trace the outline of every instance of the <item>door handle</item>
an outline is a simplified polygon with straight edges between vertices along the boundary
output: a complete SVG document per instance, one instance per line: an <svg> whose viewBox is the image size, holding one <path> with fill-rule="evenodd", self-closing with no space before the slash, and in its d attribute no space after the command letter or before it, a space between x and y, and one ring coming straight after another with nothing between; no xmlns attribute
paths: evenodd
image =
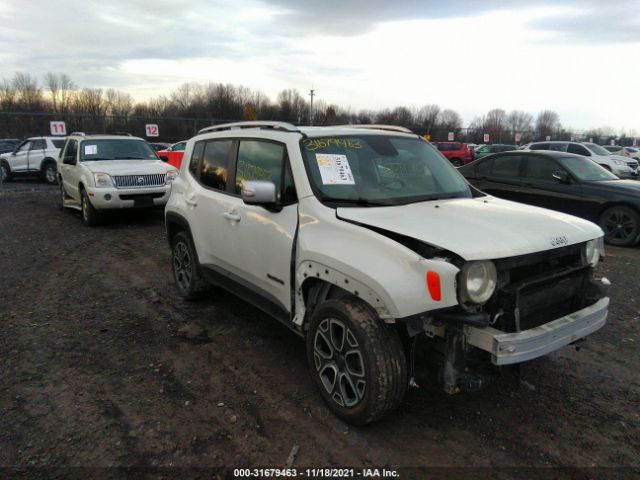
<svg viewBox="0 0 640 480"><path fill-rule="evenodd" d="M241 220L241 216L238 214L234 212L224 212L224 216L227 220L239 222Z"/></svg>
<svg viewBox="0 0 640 480"><path fill-rule="evenodd" d="M188 199L186 199L184 200L186 204L191 206L195 207L197 206L197 202L194 200Z"/></svg>

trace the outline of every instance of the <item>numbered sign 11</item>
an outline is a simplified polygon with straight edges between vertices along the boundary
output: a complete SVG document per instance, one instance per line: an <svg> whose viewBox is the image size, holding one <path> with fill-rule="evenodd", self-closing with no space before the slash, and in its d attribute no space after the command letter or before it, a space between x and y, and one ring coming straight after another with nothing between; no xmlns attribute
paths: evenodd
<svg viewBox="0 0 640 480"><path fill-rule="evenodd" d="M50 124L50 131L52 136L65 136L66 134L66 125L64 121L51 121Z"/></svg>
<svg viewBox="0 0 640 480"><path fill-rule="evenodd" d="M146 124L145 126L146 132L146 136L149 137L158 137L159 135L159 129L157 124Z"/></svg>
<svg viewBox="0 0 640 480"><path fill-rule="evenodd" d="M515 142L518 143L521 141L521 133L516 133L515 136Z"/></svg>
<svg viewBox="0 0 640 480"><path fill-rule="evenodd" d="M490 139L490 135L487 133L486 132L483 136L483 139L484 143L488 143Z"/></svg>

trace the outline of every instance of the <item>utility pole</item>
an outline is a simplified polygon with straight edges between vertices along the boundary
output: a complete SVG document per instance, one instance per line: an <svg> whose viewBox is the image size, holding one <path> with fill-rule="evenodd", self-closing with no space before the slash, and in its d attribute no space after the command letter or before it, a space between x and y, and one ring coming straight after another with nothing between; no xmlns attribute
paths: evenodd
<svg viewBox="0 0 640 480"><path fill-rule="evenodd" d="M310 127L312 125L313 119L313 99L315 94L315 90L312 88L310 91L310 99L311 97L310 104L309 123Z"/></svg>

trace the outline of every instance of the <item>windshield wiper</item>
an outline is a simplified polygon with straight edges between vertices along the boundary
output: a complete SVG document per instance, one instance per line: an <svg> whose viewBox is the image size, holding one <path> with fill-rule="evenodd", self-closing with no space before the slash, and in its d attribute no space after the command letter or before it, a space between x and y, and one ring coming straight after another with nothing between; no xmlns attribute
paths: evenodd
<svg viewBox="0 0 640 480"><path fill-rule="evenodd" d="M353 204L359 206L389 206L393 204L387 203L383 203L379 202L371 201L365 198L360 197L358 198L339 198L330 197L326 198L323 198L322 201L328 203L342 203Z"/></svg>
<svg viewBox="0 0 640 480"><path fill-rule="evenodd" d="M117 156L119 157L115 157L115 159L147 159L147 157L141 156Z"/></svg>
<svg viewBox="0 0 640 480"><path fill-rule="evenodd" d="M92 161L115 160L112 158L105 158L100 157L96 158L88 158L81 160L84 161Z"/></svg>

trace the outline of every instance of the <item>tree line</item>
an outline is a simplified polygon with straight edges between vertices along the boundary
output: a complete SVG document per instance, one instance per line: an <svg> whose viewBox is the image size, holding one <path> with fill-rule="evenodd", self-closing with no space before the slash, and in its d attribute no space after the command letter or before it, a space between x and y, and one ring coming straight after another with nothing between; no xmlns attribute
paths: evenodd
<svg viewBox="0 0 640 480"><path fill-rule="evenodd" d="M485 134L489 134L491 143L515 143L515 134L520 133L520 143L548 138L568 140L578 135L562 126L558 113L552 110L542 110L536 116L521 110L507 111L497 108L474 118L467 127L463 127L462 116L454 110L433 103L417 107L398 106L394 108L355 110L316 99L311 112L309 99L294 88L282 90L274 101L262 92L242 86L218 83L186 83L165 95L159 95L146 101L135 101L130 94L111 88L80 88L67 74L48 73L40 80L28 73L18 72L11 78L0 81L0 135L21 137L47 133L49 119L66 120L69 131L103 132L126 131L143 137L145 123L158 123L163 140L175 141L192 136L199 129L214 123L238 120L268 120L285 121L298 124L328 125L377 123L404 126L422 135L429 135L432 140L446 140L452 131L456 140L481 143ZM617 136L613 130L605 127L581 132L581 138L591 138L602 143ZM623 135L618 140L629 138Z"/></svg>

